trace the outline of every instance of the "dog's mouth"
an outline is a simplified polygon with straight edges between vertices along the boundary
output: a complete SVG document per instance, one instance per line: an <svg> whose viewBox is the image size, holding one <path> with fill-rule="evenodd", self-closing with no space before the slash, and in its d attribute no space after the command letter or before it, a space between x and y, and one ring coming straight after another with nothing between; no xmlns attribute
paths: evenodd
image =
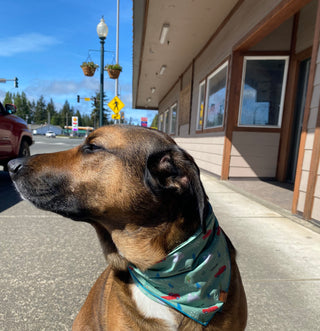
<svg viewBox="0 0 320 331"><path fill-rule="evenodd" d="M72 191L72 186L67 175L44 172L43 174L35 174L28 166L24 166L18 173L9 172L17 190L19 192L23 199L29 201L38 208L45 210L54 212L66 217L76 220L85 220L86 214L82 207L80 201Z"/></svg>

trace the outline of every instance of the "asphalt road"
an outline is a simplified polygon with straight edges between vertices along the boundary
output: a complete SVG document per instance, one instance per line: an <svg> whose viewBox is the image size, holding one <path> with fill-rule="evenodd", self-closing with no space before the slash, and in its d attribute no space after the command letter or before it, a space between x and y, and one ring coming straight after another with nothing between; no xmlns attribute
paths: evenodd
<svg viewBox="0 0 320 331"><path fill-rule="evenodd" d="M71 330L72 323L77 313L81 307L91 287L106 266L95 232L91 226L83 223L77 223L59 216L55 214L38 210L29 203L20 199L13 186L8 174L0 170L0 306L0 331L51 330ZM54 138L56 139L35 136L35 143L31 148L31 154L46 153L69 149L81 143L81 139Z"/></svg>

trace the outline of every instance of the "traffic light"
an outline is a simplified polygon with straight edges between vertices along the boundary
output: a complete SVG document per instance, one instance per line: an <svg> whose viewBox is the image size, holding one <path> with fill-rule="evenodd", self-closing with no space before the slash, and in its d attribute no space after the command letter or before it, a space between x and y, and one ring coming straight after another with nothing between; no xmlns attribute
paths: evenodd
<svg viewBox="0 0 320 331"><path fill-rule="evenodd" d="M97 100L95 96L94 98L94 106L98 105L97 104Z"/></svg>
<svg viewBox="0 0 320 331"><path fill-rule="evenodd" d="M79 104L80 100L80 95L77 95L77 101Z"/></svg>
<svg viewBox="0 0 320 331"><path fill-rule="evenodd" d="M14 79L14 87L17 88L18 88L18 79L16 76Z"/></svg>

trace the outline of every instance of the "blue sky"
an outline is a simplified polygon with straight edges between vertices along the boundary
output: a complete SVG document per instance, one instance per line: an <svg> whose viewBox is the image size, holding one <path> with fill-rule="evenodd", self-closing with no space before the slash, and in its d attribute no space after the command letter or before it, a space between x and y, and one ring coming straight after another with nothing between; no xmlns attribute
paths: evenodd
<svg viewBox="0 0 320 331"><path fill-rule="evenodd" d="M75 0L35 1L37 0L0 0L1 16L0 41L0 78L12 79L17 76L19 80L19 88L14 88L14 82L0 83L0 101L4 98L6 91L15 93L24 91L30 100L37 100L42 94L47 102L52 98L58 111L66 100L77 110L82 114L91 114L91 102L82 101L77 104L77 95L84 97L90 97L99 91L100 72L96 71L94 77L85 77L80 67L81 63L89 58L96 63L100 65L100 42L96 30L102 14L109 29L105 45L105 64L115 63L116 37L116 0L93 1ZM137 125L142 117L148 117L149 126L155 115L155 111L133 110L132 105L132 0L120 0L119 64L124 68L119 79L119 96L125 105L124 111L127 119L132 118ZM106 71L104 84L107 97L110 101L115 96L114 80L110 80Z"/></svg>

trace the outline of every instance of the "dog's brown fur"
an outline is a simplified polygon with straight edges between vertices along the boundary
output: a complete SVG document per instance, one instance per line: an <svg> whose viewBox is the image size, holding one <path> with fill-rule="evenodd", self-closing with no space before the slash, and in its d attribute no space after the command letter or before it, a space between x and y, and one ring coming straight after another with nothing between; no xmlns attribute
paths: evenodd
<svg viewBox="0 0 320 331"><path fill-rule="evenodd" d="M38 155L25 159L12 160L9 165L10 173L17 188L24 197L40 208L52 211L79 221L90 222L95 228L109 265L93 286L73 325L73 330L165 330L169 327L165 320L143 316L132 297L132 281L127 270L128 261L143 271L163 258L173 249L188 238L201 226L205 229L205 224L208 202L199 177L199 171L191 156L177 146L169 136L154 130L121 126L108 126L94 131L81 146L62 152ZM228 239L232 269L231 280L227 300L221 312L216 313L208 326L204 327L172 309L170 310L174 317L172 324L176 330L244 330L247 317L246 299L239 271L235 259L235 250Z"/></svg>

